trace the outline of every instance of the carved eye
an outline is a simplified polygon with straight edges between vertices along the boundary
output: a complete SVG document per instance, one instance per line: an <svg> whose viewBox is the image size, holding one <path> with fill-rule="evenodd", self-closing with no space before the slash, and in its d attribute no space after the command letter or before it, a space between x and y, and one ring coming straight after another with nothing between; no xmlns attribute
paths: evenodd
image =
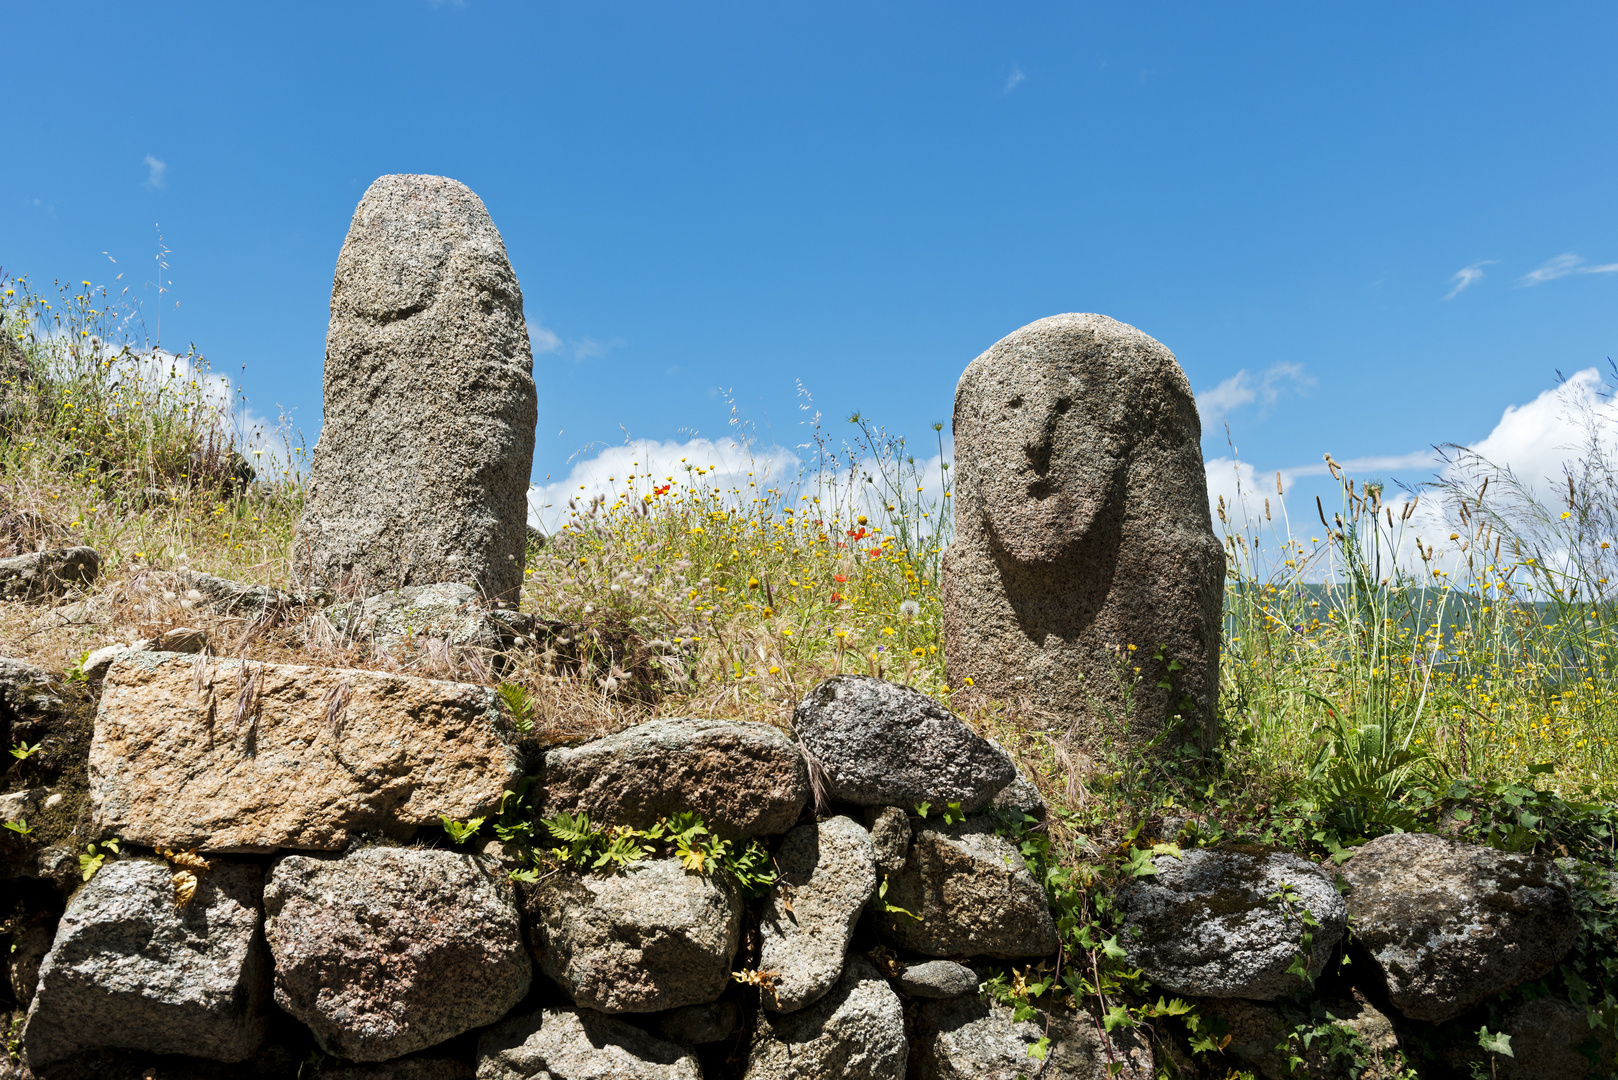
<svg viewBox="0 0 1618 1080"><path fill-rule="evenodd" d="M1008 403L1008 407L1014 409L1018 409L1022 407L1024 403L1024 398L1020 394L1013 397Z"/></svg>
<svg viewBox="0 0 1618 1080"><path fill-rule="evenodd" d="M1055 411L1059 414L1066 414L1072 406L1071 398L1063 397L1058 399L1055 405Z"/></svg>

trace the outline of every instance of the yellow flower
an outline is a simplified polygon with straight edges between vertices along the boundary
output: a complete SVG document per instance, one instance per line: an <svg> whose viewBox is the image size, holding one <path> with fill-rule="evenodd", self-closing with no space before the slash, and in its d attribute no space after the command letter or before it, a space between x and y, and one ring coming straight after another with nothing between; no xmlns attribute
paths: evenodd
<svg viewBox="0 0 1618 1080"><path fill-rule="evenodd" d="M974 680L970 677L965 677L964 682L967 686L971 686L975 685Z"/></svg>
<svg viewBox="0 0 1618 1080"><path fill-rule="evenodd" d="M781 669L777 666L771 666L768 670L770 675L775 675L779 674Z"/></svg>

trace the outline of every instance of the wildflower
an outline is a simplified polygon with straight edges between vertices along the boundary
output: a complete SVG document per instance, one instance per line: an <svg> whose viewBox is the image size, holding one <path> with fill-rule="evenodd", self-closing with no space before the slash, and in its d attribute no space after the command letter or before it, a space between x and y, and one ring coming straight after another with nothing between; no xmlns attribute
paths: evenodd
<svg viewBox="0 0 1618 1080"><path fill-rule="evenodd" d="M899 612L903 618L914 619L918 617L920 612L920 606L918 602L914 600L904 600L899 607Z"/></svg>
<svg viewBox="0 0 1618 1080"><path fill-rule="evenodd" d="M768 669L769 675L778 675L781 669L777 666L772 666Z"/></svg>

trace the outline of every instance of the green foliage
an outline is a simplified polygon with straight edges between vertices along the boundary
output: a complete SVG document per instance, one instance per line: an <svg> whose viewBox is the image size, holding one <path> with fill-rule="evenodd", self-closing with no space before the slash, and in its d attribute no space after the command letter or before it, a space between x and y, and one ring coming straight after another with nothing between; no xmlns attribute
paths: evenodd
<svg viewBox="0 0 1618 1080"><path fill-rule="evenodd" d="M903 907L890 903L887 899L889 888L889 880L887 875L883 875L882 879L878 887L877 896L882 909L885 913L903 916L918 923L922 921L921 917Z"/></svg>
<svg viewBox="0 0 1618 1080"><path fill-rule="evenodd" d="M98 844L92 842L86 845L86 849L78 856L83 880L87 882L91 880L102 866L108 857L120 853L120 842L115 839L107 839Z"/></svg>
<svg viewBox="0 0 1618 1080"><path fill-rule="evenodd" d="M597 827L584 812L576 814L558 813L540 821L557 845L549 850L551 857L562 866L595 871L620 872L632 863L660 855L674 855L690 873L725 873L746 897L761 896L776 880L768 855L755 839L738 848L732 843L712 835L698 814L689 811L663 818L644 831L627 826Z"/></svg>
<svg viewBox="0 0 1618 1080"><path fill-rule="evenodd" d="M1300 936L1299 949L1286 972L1298 976L1301 986L1312 988L1315 982L1315 975L1312 969L1314 962L1314 931L1319 928L1319 923L1307 906L1299 902L1295 887L1284 881L1280 889L1268 897L1270 901L1278 903L1287 918L1296 919L1300 926Z"/></svg>
<svg viewBox="0 0 1618 1080"><path fill-rule="evenodd" d="M24 741L19 741L18 745L9 748L9 754L20 761L25 761L42 749L43 743L36 743L31 746Z"/></svg>
<svg viewBox="0 0 1618 1080"><path fill-rule="evenodd" d="M520 685L508 682L501 682L496 689L497 695L506 712L511 716L515 728L519 734L527 735L533 732L535 705L527 689Z"/></svg>
<svg viewBox="0 0 1618 1080"><path fill-rule="evenodd" d="M440 819L444 830L452 842L458 845L463 844L476 835L485 821L485 816L474 817L465 822L458 822L441 815Z"/></svg>
<svg viewBox="0 0 1618 1080"><path fill-rule="evenodd" d="M33 830L27 823L25 818L18 817L17 819L3 822L3 827L25 837L32 834Z"/></svg>

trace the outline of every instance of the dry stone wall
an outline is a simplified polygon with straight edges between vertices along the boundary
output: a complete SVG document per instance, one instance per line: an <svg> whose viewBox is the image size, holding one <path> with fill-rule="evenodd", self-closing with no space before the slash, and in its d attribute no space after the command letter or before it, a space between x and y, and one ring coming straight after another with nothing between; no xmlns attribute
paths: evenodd
<svg viewBox="0 0 1618 1080"><path fill-rule="evenodd" d="M34 916L9 969L14 999L25 1003L15 1074L54 1080L91 1076L291 1077L315 1059L323 1076L424 1080L609 1078L1062 1078L1226 1076L1232 1062L1268 1079L1291 1075L1282 1045L1307 990L1296 962L1305 919L1312 928L1308 974L1352 970L1313 999L1366 1052L1397 1060L1558 963L1580 932L1567 881L1554 863L1435 837L1395 835L1364 845L1340 870L1280 850L1228 847L1160 853L1112 895L1119 947L1158 992L1183 994L1215 1029L1223 1052L1200 1059L1163 1029L1108 1028L1093 1011L1015 1006L981 989L993 972L1055 971L1062 962L1062 922L995 804L1020 779L1007 754L947 709L873 678L844 676L814 690L798 705L796 735L738 722L667 718L540 758L526 787L509 722L479 687L301 666L266 672L258 754L285 775L306 774L303 796L238 770L247 759L229 695L213 707L214 742L202 738L208 688L245 682L202 656L123 654L111 665L95 725L96 798L102 856L99 871L55 878L71 896L61 917ZM487 816L523 791L528 814L600 812L602 824L629 830L700 806L729 844L763 843L778 876L754 895L724 873L671 854L644 854L617 868L514 862L510 844L458 847L419 813L353 821L342 816L354 793L333 779L391 740L401 752L389 774L415 792L457 790L461 816ZM295 805L293 820L345 820L343 845L309 844L306 829L253 826L254 843L209 822L201 792L257 787L258 805ZM1568 1001L1513 1005L1506 1022L1544 1070L1506 1076L1569 1076L1581 1012ZM7 695L38 710L65 707L50 674L10 664ZM896 794L949 796L948 820L881 797L884 775ZM809 759L836 797L817 814L808 793ZM1350 1076L1319 1046L1304 1054L1314 1076ZM1472 1057L1421 1063L1422 1077L1462 1076ZM1350 921L1358 938L1351 967L1329 966ZM334 688L347 684L353 720L333 731ZM115 757L142 730L162 752ZM392 738L365 718L388 701ZM653 804L605 796L624 786L657 797ZM410 716L453 717L458 727L411 726ZM954 766L921 780L944 749Z"/></svg>

